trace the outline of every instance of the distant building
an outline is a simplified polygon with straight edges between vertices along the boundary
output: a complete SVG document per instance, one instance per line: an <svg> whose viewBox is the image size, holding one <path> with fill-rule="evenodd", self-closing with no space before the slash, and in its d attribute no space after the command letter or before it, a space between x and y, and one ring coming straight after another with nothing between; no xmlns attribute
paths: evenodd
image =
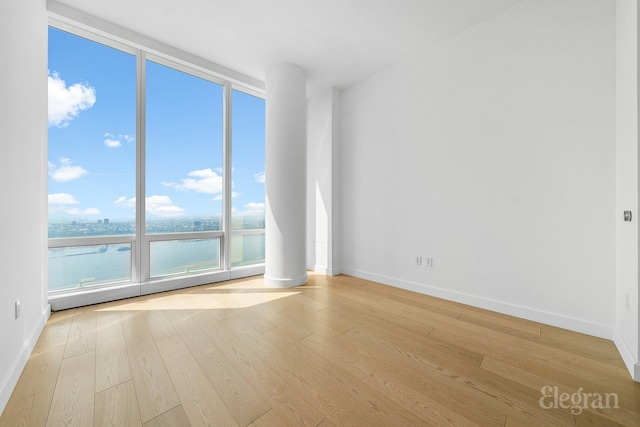
<svg viewBox="0 0 640 427"><path fill-rule="evenodd" d="M98 220L97 221L98 224L103 224L103 220L100 219Z"/></svg>
<svg viewBox="0 0 640 427"><path fill-rule="evenodd" d="M110 219L106 218L103 220L105 225L109 225L109 220Z"/></svg>

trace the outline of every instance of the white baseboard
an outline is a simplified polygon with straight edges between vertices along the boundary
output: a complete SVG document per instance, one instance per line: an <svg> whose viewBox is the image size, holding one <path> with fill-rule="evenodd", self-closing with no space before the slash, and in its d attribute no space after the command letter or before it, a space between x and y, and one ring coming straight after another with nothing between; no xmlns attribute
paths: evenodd
<svg viewBox="0 0 640 427"><path fill-rule="evenodd" d="M51 306L47 304L37 324L23 345L15 361L9 370L7 378L3 379L0 389L0 416L1 416L21 375L38 340L51 313Z"/></svg>
<svg viewBox="0 0 640 427"><path fill-rule="evenodd" d="M106 288L101 288L63 293L49 295L49 302L53 311L57 311L94 304L134 297L140 295L140 286L137 284L126 284L124 285L114 286Z"/></svg>
<svg viewBox="0 0 640 427"><path fill-rule="evenodd" d="M613 341L624 362L627 369L635 382L640 382L640 364L636 358L625 340L622 335L617 328L614 328L614 334Z"/></svg>
<svg viewBox="0 0 640 427"><path fill-rule="evenodd" d="M342 274L341 269L337 268L329 268L325 266L321 266L317 265L310 269L319 274L321 274L331 276Z"/></svg>
<svg viewBox="0 0 640 427"><path fill-rule="evenodd" d="M423 284L347 268L342 268L342 273L364 279L404 289L481 308L553 326L578 332L597 337L613 340L613 327L567 316L555 313L551 313L533 308L511 304L500 301Z"/></svg>

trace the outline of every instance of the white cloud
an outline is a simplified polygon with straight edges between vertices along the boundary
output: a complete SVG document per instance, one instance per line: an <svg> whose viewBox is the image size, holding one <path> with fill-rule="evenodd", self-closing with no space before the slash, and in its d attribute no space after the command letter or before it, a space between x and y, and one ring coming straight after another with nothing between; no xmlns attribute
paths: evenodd
<svg viewBox="0 0 640 427"><path fill-rule="evenodd" d="M255 174L254 177L256 181L257 182L261 183L265 183L265 173L264 171Z"/></svg>
<svg viewBox="0 0 640 427"><path fill-rule="evenodd" d="M120 141L118 140L111 139L107 138L109 139L105 139L104 144L108 147L113 148L117 148L121 146L122 145Z"/></svg>
<svg viewBox="0 0 640 427"><path fill-rule="evenodd" d="M64 212L70 215L82 216L83 215L96 215L100 214L100 210L96 208L78 209L80 208L68 208L65 206L79 204L79 202L73 195L66 193L57 193L53 194L48 195L49 212Z"/></svg>
<svg viewBox="0 0 640 427"><path fill-rule="evenodd" d="M100 214L100 210L96 208L88 208L83 210L78 208L75 208L71 209L65 210L66 213L72 215L76 215L80 216L87 215L98 215Z"/></svg>
<svg viewBox="0 0 640 427"><path fill-rule="evenodd" d="M234 210L234 214L239 215L261 216L264 215L265 209L265 204L257 202L251 202L244 205L244 210L240 211Z"/></svg>
<svg viewBox="0 0 640 427"><path fill-rule="evenodd" d="M245 205L245 212L258 213L264 213L265 211L265 203L251 202Z"/></svg>
<svg viewBox="0 0 640 427"><path fill-rule="evenodd" d="M146 211L148 214L163 218L170 218L179 217L184 215L184 209L181 208L175 205L167 195L154 195L146 198Z"/></svg>
<svg viewBox="0 0 640 427"><path fill-rule="evenodd" d="M68 182L79 178L88 173L88 171L83 168L79 166L72 166L70 159L66 158L60 158L60 167L50 162L49 163L49 167L51 176L54 181L59 182Z"/></svg>
<svg viewBox="0 0 640 427"><path fill-rule="evenodd" d="M114 134L107 131L104 135L105 138L104 143L107 147L113 148L117 148L122 146L122 141L129 143L134 142L135 138L127 134Z"/></svg>
<svg viewBox="0 0 640 427"><path fill-rule="evenodd" d="M54 194L48 194L48 205L63 205L76 204L80 203L75 199L75 197L69 194L65 193L58 193Z"/></svg>
<svg viewBox="0 0 640 427"><path fill-rule="evenodd" d="M214 170L209 168L205 169L192 171L188 173L188 178L181 179L181 183L162 182L163 185L183 191L193 191L198 193L211 194L217 194L222 192L223 184L222 176L215 172Z"/></svg>
<svg viewBox="0 0 640 427"><path fill-rule="evenodd" d="M136 198L134 197L128 199L124 196L122 196L116 200L115 199L114 204L119 207L130 208L135 208L136 204Z"/></svg>
<svg viewBox="0 0 640 427"><path fill-rule="evenodd" d="M76 83L67 87L65 81L61 79L57 72L53 72L48 74L48 118L49 126L66 127L70 121L77 117L81 111L86 110L92 107L96 101L96 92L94 88L82 83Z"/></svg>
<svg viewBox="0 0 640 427"><path fill-rule="evenodd" d="M146 198L146 210L147 214L163 218L172 218L184 216L184 209L174 204L172 200L167 195L154 195ZM115 200L114 204L119 207L128 208L135 208L136 204L136 197L129 198L122 196Z"/></svg>

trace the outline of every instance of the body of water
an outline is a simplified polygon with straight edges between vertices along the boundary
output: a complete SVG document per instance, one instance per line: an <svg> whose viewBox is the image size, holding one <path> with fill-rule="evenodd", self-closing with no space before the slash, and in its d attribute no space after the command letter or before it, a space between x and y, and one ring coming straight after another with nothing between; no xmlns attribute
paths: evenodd
<svg viewBox="0 0 640 427"><path fill-rule="evenodd" d="M50 291L89 287L111 283L130 282L133 251L130 244L113 244L107 245L83 246L48 249L48 287ZM202 239L152 242L150 246L150 278L195 274L220 268L220 240L216 239ZM231 238L231 267L263 263L265 235L248 235Z"/></svg>

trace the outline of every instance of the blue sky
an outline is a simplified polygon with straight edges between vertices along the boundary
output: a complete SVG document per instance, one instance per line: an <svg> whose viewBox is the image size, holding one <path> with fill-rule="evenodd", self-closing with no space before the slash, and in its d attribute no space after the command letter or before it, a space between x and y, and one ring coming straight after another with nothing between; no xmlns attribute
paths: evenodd
<svg viewBox="0 0 640 427"><path fill-rule="evenodd" d="M136 120L136 77L134 56L58 30L49 28L49 217L51 221L85 220L90 223L107 217L112 221L134 219L135 191ZM222 208L222 86L152 62L147 62L146 169L147 219L188 218L202 218L220 215ZM264 100L234 90L232 122L233 147L232 208L236 214L264 215Z"/></svg>

